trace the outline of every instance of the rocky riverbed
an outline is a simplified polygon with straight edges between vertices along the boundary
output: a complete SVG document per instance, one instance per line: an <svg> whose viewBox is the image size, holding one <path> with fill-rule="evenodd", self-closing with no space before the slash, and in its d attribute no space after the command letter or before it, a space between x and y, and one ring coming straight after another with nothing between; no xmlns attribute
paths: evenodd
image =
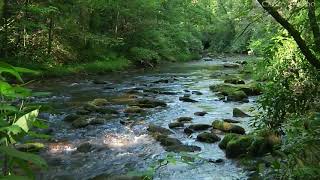
<svg viewBox="0 0 320 180"><path fill-rule="evenodd" d="M202 60L180 64L173 64L165 65L155 69L142 72L121 72L108 75L89 77L85 79L57 79L37 83L37 91L51 92L52 96L32 99L34 104L39 104L45 107L40 117L46 119L51 127L44 132L53 136L49 141L44 142L45 147L40 154L48 161L49 167L48 171L39 173L37 179L139 179L142 175L146 174L156 179L182 179L186 180L213 179L247 179L251 172L238 165L234 158L248 151L247 147L254 143L248 140L245 149L233 143L227 149L227 143L233 138L239 138L242 143L243 139L250 139L244 135L250 133L250 121L255 112L255 99L262 93L258 86L243 69L246 57L238 57L214 59L207 58ZM228 133L234 134L229 140L223 137Z"/></svg>

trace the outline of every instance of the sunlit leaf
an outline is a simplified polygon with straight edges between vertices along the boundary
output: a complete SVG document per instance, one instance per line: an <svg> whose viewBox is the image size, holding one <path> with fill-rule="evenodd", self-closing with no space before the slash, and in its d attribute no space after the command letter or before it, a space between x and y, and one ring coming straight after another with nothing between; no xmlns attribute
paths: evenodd
<svg viewBox="0 0 320 180"><path fill-rule="evenodd" d="M31 111L31 112L24 115L17 120L13 125L16 125L20 127L26 132L28 132L30 128L30 126L35 120L39 113L39 112L38 108L37 110Z"/></svg>

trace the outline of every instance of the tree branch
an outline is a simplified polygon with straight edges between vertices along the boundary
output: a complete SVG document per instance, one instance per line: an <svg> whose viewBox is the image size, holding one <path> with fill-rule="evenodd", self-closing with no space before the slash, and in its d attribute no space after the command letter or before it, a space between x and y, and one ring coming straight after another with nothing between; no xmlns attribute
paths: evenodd
<svg viewBox="0 0 320 180"><path fill-rule="evenodd" d="M305 57L308 62L317 69L320 70L320 62L307 45L306 41L302 38L300 32L291 24L283 17L280 14L280 13L265 0L257 0L264 9L280 24L281 24L283 28L285 28L294 39L298 45L298 46L302 53Z"/></svg>

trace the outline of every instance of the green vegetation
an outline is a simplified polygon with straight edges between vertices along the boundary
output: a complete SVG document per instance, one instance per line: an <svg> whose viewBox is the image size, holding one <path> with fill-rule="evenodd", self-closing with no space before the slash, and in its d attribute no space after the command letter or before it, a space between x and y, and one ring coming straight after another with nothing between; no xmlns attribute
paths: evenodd
<svg viewBox="0 0 320 180"><path fill-rule="evenodd" d="M159 64L167 62L182 62L199 59L204 56L215 58L220 54L237 53L253 55L248 64L229 64L229 69L244 66L239 76L224 78L225 84L211 86L210 89L226 101L249 102L249 96L262 95L257 100L260 112L253 122L255 130L252 134L239 136L233 134L227 135L219 146L227 150L227 155L232 158L246 155L272 153L274 159L270 169L262 173L270 179L320 179L320 141L320 88L320 2L313 0L296 1L292 0L242 0L163 0L159 1L131 0L1 0L0 5L0 99L0 133L1 142L0 151L5 159L0 163L3 168L2 176L21 175L15 171L22 169L26 171L23 175L34 178L28 163L44 167L46 163L38 156L17 150L16 145L25 143L29 136L41 136L32 131L31 126L46 127L36 118L40 107L35 108L26 106L26 98L35 95L29 90L13 83L17 81L23 84L20 73L36 73L28 69L37 69L45 76L63 76L71 74L97 74L115 71L120 72L129 68L154 67ZM233 132L230 123L220 121L216 128L228 132ZM271 148L266 152L259 152L266 146L265 139L270 141L277 140L277 146ZM139 107L145 108L147 103L137 100ZM272 135L273 140L260 133L267 132ZM259 83L245 82L250 77ZM128 99L133 101L136 97L132 96ZM159 107L158 104L147 107ZM234 152L234 148L240 151ZM189 98L188 94L184 98Z"/></svg>
<svg viewBox="0 0 320 180"><path fill-rule="evenodd" d="M7 64L0 63L0 96L1 100L0 109L0 151L2 160L0 164L2 168L2 172L0 177L5 179L9 178L13 179L34 178L32 171L35 167L46 168L47 166L45 161L40 157L29 152L43 148L43 145L39 143L27 143L26 140L30 141L32 137L47 137L43 135L34 132L35 128L45 128L46 126L43 122L37 119L39 112L39 107L35 109L27 107L25 101L28 96L35 95L28 89L26 89L19 85L12 85L7 82L5 78L9 75L14 77L22 83L21 77L19 73L36 73L24 68L13 67Z"/></svg>

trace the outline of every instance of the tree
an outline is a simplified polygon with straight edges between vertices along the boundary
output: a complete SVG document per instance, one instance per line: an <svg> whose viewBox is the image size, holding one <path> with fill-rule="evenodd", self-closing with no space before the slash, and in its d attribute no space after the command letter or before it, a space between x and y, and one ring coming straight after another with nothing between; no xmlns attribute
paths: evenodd
<svg viewBox="0 0 320 180"><path fill-rule="evenodd" d="M264 9L280 24L281 24L283 28L285 28L288 32L294 39L302 53L305 57L308 62L317 69L320 70L320 61L308 46L306 42L302 37L300 32L287 20L277 11L275 7L274 7L265 0L258 0L258 1L263 8ZM310 21L314 21L316 19L314 19ZM312 9L310 6L309 7L309 9ZM317 34L317 30L315 30L316 32ZM311 1L313 0L308 0Z"/></svg>

